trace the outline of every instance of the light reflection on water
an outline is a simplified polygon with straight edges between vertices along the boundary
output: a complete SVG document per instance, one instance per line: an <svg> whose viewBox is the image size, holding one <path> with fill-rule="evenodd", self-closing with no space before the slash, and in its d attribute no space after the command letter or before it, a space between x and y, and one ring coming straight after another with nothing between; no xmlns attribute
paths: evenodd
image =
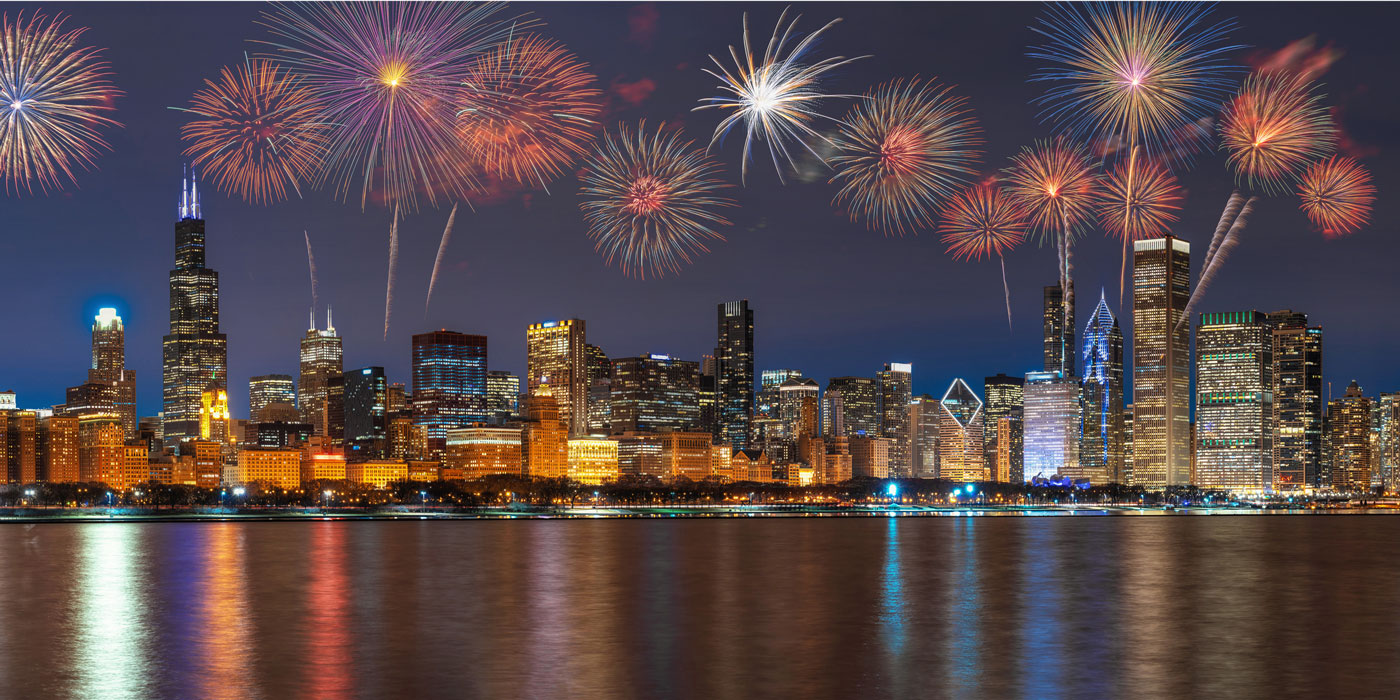
<svg viewBox="0 0 1400 700"><path fill-rule="evenodd" d="M1400 518L1333 516L1236 518L814 518L723 520L508 522L103 523L0 527L0 697L156 698L561 697L924 697L1385 696L1400 682Z"/></svg>

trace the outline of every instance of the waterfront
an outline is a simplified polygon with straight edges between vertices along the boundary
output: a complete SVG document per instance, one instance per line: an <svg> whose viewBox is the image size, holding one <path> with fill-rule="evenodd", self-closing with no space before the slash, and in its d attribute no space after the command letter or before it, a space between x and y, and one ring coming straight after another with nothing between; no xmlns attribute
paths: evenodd
<svg viewBox="0 0 1400 700"><path fill-rule="evenodd" d="M995 696L1386 696L1399 680L1400 559L1393 555L1400 519L1365 517L1267 517L807 518L527 521L523 522L355 521L9 524L0 543L0 686L9 697L164 698L201 697L514 697Z"/></svg>

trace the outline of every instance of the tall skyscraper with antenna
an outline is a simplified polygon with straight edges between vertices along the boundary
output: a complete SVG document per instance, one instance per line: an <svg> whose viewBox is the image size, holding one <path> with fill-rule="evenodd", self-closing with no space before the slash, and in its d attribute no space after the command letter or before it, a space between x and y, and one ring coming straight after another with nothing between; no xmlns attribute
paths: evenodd
<svg viewBox="0 0 1400 700"><path fill-rule="evenodd" d="M326 436L336 444L343 439L344 418L343 389L343 345L333 326L331 310L327 308L327 327L324 331L316 328L313 308L310 318L310 326L300 343L300 372L298 390L298 406L303 422L313 425L317 435Z"/></svg>
<svg viewBox="0 0 1400 700"><path fill-rule="evenodd" d="M170 332L163 340L163 440L168 448L199 436L201 397L211 383L227 386L227 338L219 329L219 274L205 265L205 223L201 212L196 177L183 177L175 227L175 266L169 274Z"/></svg>

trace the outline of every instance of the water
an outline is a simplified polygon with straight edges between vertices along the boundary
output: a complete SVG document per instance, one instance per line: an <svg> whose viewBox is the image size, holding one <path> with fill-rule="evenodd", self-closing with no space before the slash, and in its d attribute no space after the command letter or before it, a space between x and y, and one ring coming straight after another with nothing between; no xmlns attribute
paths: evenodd
<svg viewBox="0 0 1400 700"><path fill-rule="evenodd" d="M454 522L258 522L0 525L0 696L17 698L677 697L684 698L827 697L1393 697L1400 689L1400 518L1357 516L1168 517L796 518Z"/></svg>

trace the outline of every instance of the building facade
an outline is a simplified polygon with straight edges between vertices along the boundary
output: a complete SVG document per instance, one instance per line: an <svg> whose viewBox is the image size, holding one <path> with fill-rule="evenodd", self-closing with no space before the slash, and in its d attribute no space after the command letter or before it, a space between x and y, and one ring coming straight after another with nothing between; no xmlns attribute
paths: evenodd
<svg viewBox="0 0 1400 700"><path fill-rule="evenodd" d="M1275 488L1279 490L1300 490L1319 486L1322 472L1324 402L1322 372L1323 348L1323 328L1309 325L1305 314L1288 310L1267 314L1272 329L1273 381L1273 469L1275 476Z"/></svg>
<svg viewBox="0 0 1400 700"><path fill-rule="evenodd" d="M413 425L422 427L426 433L428 454L423 456L439 457L444 453L447 430L487 419L487 372L488 350L486 336L441 330L414 335L412 339L412 407Z"/></svg>
<svg viewBox="0 0 1400 700"><path fill-rule="evenodd" d="M1082 356L1084 375L1082 379L1083 425L1079 456L1081 472L1094 483L1125 483L1123 405L1124 357L1123 336L1101 290L1101 298L1085 329Z"/></svg>
<svg viewBox="0 0 1400 700"><path fill-rule="evenodd" d="M311 318L311 326L300 341L300 355L298 397L298 406L303 422L314 426L316 434L327 437L337 444L343 441L344 405L336 401L334 385L339 380L340 395L343 399L343 345L333 326L331 312L328 308L327 315L327 327L324 331L315 328L314 314Z"/></svg>
<svg viewBox="0 0 1400 700"><path fill-rule="evenodd" d="M1135 485L1152 489L1188 484L1190 479L1191 444L1190 439L1190 324L1183 321L1183 313L1190 296L1190 246L1186 241L1169 236L1163 238L1134 241L1133 274L1133 402L1134 409L1133 476Z"/></svg>
<svg viewBox="0 0 1400 700"><path fill-rule="evenodd" d="M910 432L908 407L912 397L912 365L907 363L886 363L884 370L878 374L881 396L881 421L879 436L889 440L889 471L891 476L907 477L912 475L909 438Z"/></svg>
<svg viewBox="0 0 1400 700"><path fill-rule="evenodd" d="M699 364L658 354L649 354L644 356L613 359L611 365L609 426L612 433L633 431L648 432L667 430L690 431L699 429L701 420L698 398Z"/></svg>
<svg viewBox="0 0 1400 700"><path fill-rule="evenodd" d="M249 420L254 423L262 422L262 410L272 404L287 404L296 405L296 388L294 379L290 375L280 374L270 374L251 377L249 381Z"/></svg>
<svg viewBox="0 0 1400 700"><path fill-rule="evenodd" d="M720 303L717 308L718 327L717 342L714 355L716 384L717 439L737 450L746 446L750 430L749 426L753 413L754 391L754 317L747 300Z"/></svg>
<svg viewBox="0 0 1400 700"><path fill-rule="evenodd" d="M1044 287L1043 294L1042 324L1043 328L1043 372L1059 371L1066 377L1076 376L1074 330L1076 321L1073 300L1073 280L1067 286L1069 294L1058 284Z"/></svg>
<svg viewBox="0 0 1400 700"><path fill-rule="evenodd" d="M1079 451L1081 425L1083 420L1080 399L1080 386L1077 378L1063 376L1059 371L1027 373L1025 378L1023 412L1023 477L1025 481L1063 477L1075 479L1089 479L1093 484L1106 483L1110 480L1104 473L1088 474L1082 468Z"/></svg>
<svg viewBox="0 0 1400 700"><path fill-rule="evenodd" d="M989 475L983 448L983 402L963 379L954 380L940 401L939 477L945 479L965 482L986 481Z"/></svg>
<svg viewBox="0 0 1400 700"><path fill-rule="evenodd" d="M560 417L569 427L570 434L579 435L588 433L588 368L586 346L586 324L581 318L532 324L527 327L527 394L534 396L541 386L548 385L557 404Z"/></svg>
<svg viewBox="0 0 1400 700"><path fill-rule="evenodd" d="M1273 490L1276 479L1273 460L1274 415L1273 380L1273 332L1267 316L1257 310L1201 314L1196 341L1195 484L1201 488L1243 491Z"/></svg>
<svg viewBox="0 0 1400 700"><path fill-rule="evenodd" d="M1329 402L1326 423L1327 460L1330 466L1331 487L1336 491L1348 493L1359 493L1369 491L1371 487L1372 451L1370 443L1372 400L1363 394L1357 382L1351 381L1343 396Z"/></svg>

